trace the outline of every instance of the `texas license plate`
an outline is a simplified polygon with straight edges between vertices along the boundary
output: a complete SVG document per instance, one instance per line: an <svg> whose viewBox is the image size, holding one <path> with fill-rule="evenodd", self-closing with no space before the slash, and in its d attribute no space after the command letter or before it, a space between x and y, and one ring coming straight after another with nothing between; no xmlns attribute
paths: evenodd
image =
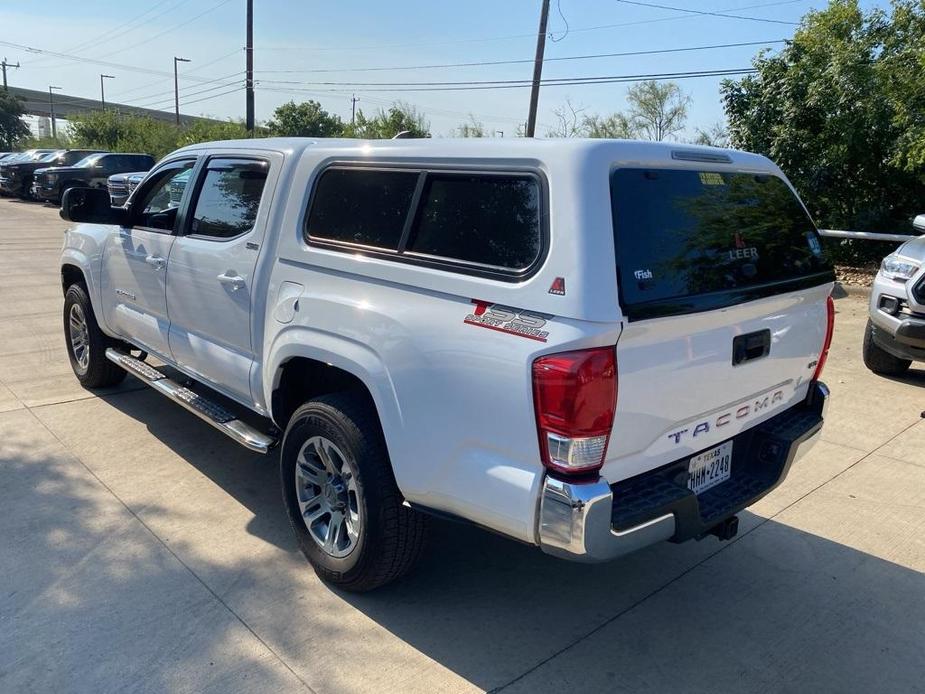
<svg viewBox="0 0 925 694"><path fill-rule="evenodd" d="M696 494L699 494L729 479L731 472L731 462L733 442L728 441L714 448L692 457L689 464L688 473L688 488Z"/></svg>

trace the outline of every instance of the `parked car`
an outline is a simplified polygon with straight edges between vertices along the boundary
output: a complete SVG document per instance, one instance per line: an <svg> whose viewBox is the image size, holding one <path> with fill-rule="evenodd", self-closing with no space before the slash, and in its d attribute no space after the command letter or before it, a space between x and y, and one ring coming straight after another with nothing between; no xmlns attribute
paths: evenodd
<svg viewBox="0 0 925 694"><path fill-rule="evenodd" d="M879 271L874 280L870 297L869 316L863 341L863 358L866 366L873 372L886 375L900 375L910 368L913 361L925 361L925 214L917 216L913 222L914 228L924 236L906 242L883 260Z"/></svg>
<svg viewBox="0 0 925 694"><path fill-rule="evenodd" d="M0 195L7 196L16 194L17 184L15 180L10 178L10 168L18 164L36 162L59 150L39 149L30 149L7 158L0 163Z"/></svg>
<svg viewBox="0 0 925 694"><path fill-rule="evenodd" d="M109 176L117 173L138 171L153 166L154 158L147 154L121 153L104 153L90 155L72 166L48 169L37 175L33 189L34 195L43 200L56 202L60 201L65 191L73 187L81 187L106 188Z"/></svg>
<svg viewBox="0 0 925 694"><path fill-rule="evenodd" d="M115 174L109 177L107 186L109 193L112 206L121 206L125 204L129 198L131 193L134 189L147 173L147 171L142 172L135 172Z"/></svg>
<svg viewBox="0 0 925 694"><path fill-rule="evenodd" d="M143 180L148 172L137 172L128 175L127 184L129 199L134 191Z"/></svg>
<svg viewBox="0 0 925 694"><path fill-rule="evenodd" d="M300 548L322 578L349 590L370 590L405 573L420 554L429 513L462 519L574 561L605 561L659 541L736 535L737 513L772 490L820 435L829 392L820 379L832 335L834 275L812 221L780 169L761 155L678 144L597 140L416 140L372 141L283 138L204 143L177 150L154 167L124 208L112 208L104 191L71 190L61 212L70 221L61 258L66 346L74 373L87 388L112 386L129 372L251 450L265 453L278 444L283 499ZM132 350L147 352L196 382L191 388L134 356ZM178 206L171 199L177 180L186 180Z"/></svg>
<svg viewBox="0 0 925 694"><path fill-rule="evenodd" d="M40 159L32 161L17 161L9 166L7 176L10 192L25 200L33 197L33 182L37 172L50 167L58 167L69 166L77 163L89 155L100 152L100 150L84 149L71 149L69 150L57 150L49 153Z"/></svg>
<svg viewBox="0 0 925 694"><path fill-rule="evenodd" d="M175 177L171 182L169 193L170 205L176 207L180 205L184 192L192 174L192 170L188 170Z"/></svg>

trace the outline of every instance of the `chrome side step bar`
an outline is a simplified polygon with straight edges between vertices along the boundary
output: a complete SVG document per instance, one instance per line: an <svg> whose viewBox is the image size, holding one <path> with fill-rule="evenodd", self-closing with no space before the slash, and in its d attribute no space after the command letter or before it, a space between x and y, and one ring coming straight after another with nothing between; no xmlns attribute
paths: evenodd
<svg viewBox="0 0 925 694"><path fill-rule="evenodd" d="M106 357L159 392L210 424L220 431L247 448L258 453L266 454L276 445L277 439L261 432L238 418L219 404L212 401L179 384L148 364L129 355L112 348L106 348Z"/></svg>

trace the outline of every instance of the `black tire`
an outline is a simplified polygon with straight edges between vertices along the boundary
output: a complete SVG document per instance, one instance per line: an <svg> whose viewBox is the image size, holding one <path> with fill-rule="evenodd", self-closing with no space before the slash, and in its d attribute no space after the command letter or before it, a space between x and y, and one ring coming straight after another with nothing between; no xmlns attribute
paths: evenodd
<svg viewBox="0 0 925 694"><path fill-rule="evenodd" d="M407 573L419 559L426 540L428 517L405 506L396 484L376 413L366 397L350 392L323 396L306 402L291 417L281 446L280 471L284 502L301 550L322 580L352 592L366 592L393 581ZM336 556L325 550L308 528L299 505L296 476L297 462L302 449L320 438L334 444L344 457L343 466L355 471L355 502L359 519L354 545L345 556ZM324 495L307 487L302 485L302 493L320 498Z"/></svg>
<svg viewBox="0 0 925 694"><path fill-rule="evenodd" d="M63 202L64 196L67 191L75 187L77 187L73 185L66 185L60 192L56 200L52 201L60 207Z"/></svg>
<svg viewBox="0 0 925 694"><path fill-rule="evenodd" d="M891 354L877 345L873 338L873 326L868 319L863 342L863 360L868 369L875 373L893 376L900 375L907 371L911 364L911 360L902 359Z"/></svg>
<svg viewBox="0 0 925 694"><path fill-rule="evenodd" d="M126 377L126 372L105 357L105 349L117 343L102 332L95 317L86 287L79 282L69 286L66 292L63 312L65 338L68 355L74 374L84 388L99 388L112 386L121 382ZM86 330L82 340L77 340L72 329L72 318L83 318ZM86 348L86 353L81 352L78 357L78 341Z"/></svg>

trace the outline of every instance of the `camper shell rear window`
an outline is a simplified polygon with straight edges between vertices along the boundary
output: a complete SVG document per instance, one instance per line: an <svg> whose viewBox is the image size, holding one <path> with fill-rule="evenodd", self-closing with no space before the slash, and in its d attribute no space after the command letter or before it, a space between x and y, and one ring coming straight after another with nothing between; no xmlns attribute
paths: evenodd
<svg viewBox="0 0 925 694"><path fill-rule="evenodd" d="M642 169L622 168L612 172L611 189L615 252L623 313L633 320L710 310L833 281L833 271L814 224L791 188L777 175L706 170Z"/></svg>

